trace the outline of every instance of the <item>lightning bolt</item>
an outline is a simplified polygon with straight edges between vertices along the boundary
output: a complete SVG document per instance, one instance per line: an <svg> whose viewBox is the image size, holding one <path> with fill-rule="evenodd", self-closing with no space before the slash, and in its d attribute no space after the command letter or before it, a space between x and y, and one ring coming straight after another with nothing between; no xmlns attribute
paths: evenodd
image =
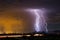
<svg viewBox="0 0 60 40"><path fill-rule="evenodd" d="M41 28L39 26L39 22L40 16L37 11L39 10L34 10L35 15L36 15L35 25L35 29L38 33L39 32Z"/></svg>
<svg viewBox="0 0 60 40"><path fill-rule="evenodd" d="M30 12L34 13L36 18L35 19L34 28L36 32L40 32L44 31L48 32L47 28L47 24L44 17L43 12L42 10L36 9L29 9ZM45 24L46 24L46 25L45 26Z"/></svg>
<svg viewBox="0 0 60 40"><path fill-rule="evenodd" d="M35 20L35 30L36 30L36 32L39 32L39 31L45 31L48 32L48 30L47 30L47 24L43 15L43 12L42 11L40 12L40 10L36 10L37 9L33 10L36 16L36 20ZM46 24L46 25L43 26L43 24ZM39 12L40 12L40 15L39 15ZM44 28L45 30L43 30ZM44 26L46 26L44 27ZM42 21L43 20L43 21Z"/></svg>

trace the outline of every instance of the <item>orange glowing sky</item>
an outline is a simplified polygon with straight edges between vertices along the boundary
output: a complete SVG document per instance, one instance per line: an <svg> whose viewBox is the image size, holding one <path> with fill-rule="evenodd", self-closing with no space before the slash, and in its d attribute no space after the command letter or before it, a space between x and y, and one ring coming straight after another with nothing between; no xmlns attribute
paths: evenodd
<svg viewBox="0 0 60 40"><path fill-rule="evenodd" d="M23 33L23 32L26 33L26 32L33 32L33 25L35 25L33 24L34 20L33 19L34 16L30 15L30 14L16 8L14 9L12 8L11 9L8 9L1 12L0 12L0 34L2 32L2 33L5 32L5 33L15 33L16 32L16 33ZM3 27L3 29L1 29ZM1 27L1 26L3 26ZM2 31L2 30L4 30Z"/></svg>
<svg viewBox="0 0 60 40"><path fill-rule="evenodd" d="M25 26L24 22L25 23L23 19L20 19L20 18L19 19L15 11L15 13L12 11L11 10L8 10L3 12L0 12L0 27L3 26L4 30L3 30L5 33L12 33L15 32L15 31L18 32L18 30L23 30L24 28L23 26ZM18 27L19 25L20 27ZM17 26L17 29L16 26ZM1 29L0 32L1 32ZM18 29L18 28L20 28ZM18 19L17 19L18 18ZM15 27L14 26L15 26ZM14 29L15 28L15 29Z"/></svg>
<svg viewBox="0 0 60 40"><path fill-rule="evenodd" d="M16 24L14 25L20 24L18 25L23 26L22 23L23 25L23 21L21 20L17 20L13 18L5 17L0 17L0 25L1 23L4 27L4 31L7 33L9 33L13 32L12 25L13 25Z"/></svg>

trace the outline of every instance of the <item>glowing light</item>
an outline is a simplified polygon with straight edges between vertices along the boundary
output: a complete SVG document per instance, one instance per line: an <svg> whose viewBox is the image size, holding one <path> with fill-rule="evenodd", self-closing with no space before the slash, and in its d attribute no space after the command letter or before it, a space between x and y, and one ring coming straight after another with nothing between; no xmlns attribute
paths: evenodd
<svg viewBox="0 0 60 40"><path fill-rule="evenodd" d="M42 34L38 35L41 36L45 36Z"/></svg>
<svg viewBox="0 0 60 40"><path fill-rule="evenodd" d="M18 20L18 22L16 19L12 18L0 17L0 24L2 24L4 29L0 29L0 30L4 30L2 32L7 34L15 32L16 31L12 31L14 30L12 27L13 24L18 25L16 24L20 24L22 26L23 21L22 20ZM14 29L17 30L19 29ZM18 27L17 26L17 28L18 28Z"/></svg>
<svg viewBox="0 0 60 40"><path fill-rule="evenodd" d="M8 34L8 37L23 37L23 35L11 35L9 36Z"/></svg>
<svg viewBox="0 0 60 40"><path fill-rule="evenodd" d="M25 36L30 37L32 35L27 35Z"/></svg>
<svg viewBox="0 0 60 40"><path fill-rule="evenodd" d="M39 34L34 34L34 36L39 36Z"/></svg>
<svg viewBox="0 0 60 40"><path fill-rule="evenodd" d="M44 23L45 25L46 23L44 17L43 12L44 14L44 10L38 9L29 9L27 10L35 14L36 19L35 20L34 27L36 32L37 32L41 31L39 32L44 31L44 28L46 32L47 32L47 28L46 25L44 26L46 27L43 27Z"/></svg>

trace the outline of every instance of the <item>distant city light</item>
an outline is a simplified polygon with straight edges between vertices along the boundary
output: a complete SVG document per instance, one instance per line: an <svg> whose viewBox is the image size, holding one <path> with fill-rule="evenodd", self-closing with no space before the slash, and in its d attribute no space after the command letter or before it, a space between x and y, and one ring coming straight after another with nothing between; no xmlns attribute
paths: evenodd
<svg viewBox="0 0 60 40"><path fill-rule="evenodd" d="M25 36L30 37L32 35L27 35Z"/></svg>
<svg viewBox="0 0 60 40"><path fill-rule="evenodd" d="M44 36L44 34L40 34L39 36Z"/></svg>
<svg viewBox="0 0 60 40"><path fill-rule="evenodd" d="M39 34L34 34L34 36L39 36Z"/></svg>
<svg viewBox="0 0 60 40"><path fill-rule="evenodd" d="M9 35L6 37L23 37L23 35Z"/></svg>

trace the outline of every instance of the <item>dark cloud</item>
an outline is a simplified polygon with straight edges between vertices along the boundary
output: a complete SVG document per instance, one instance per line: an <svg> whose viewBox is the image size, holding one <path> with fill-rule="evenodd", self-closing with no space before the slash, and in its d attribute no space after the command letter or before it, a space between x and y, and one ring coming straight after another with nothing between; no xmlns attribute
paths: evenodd
<svg viewBox="0 0 60 40"><path fill-rule="evenodd" d="M54 30L54 26L50 26L51 23L59 23L60 24L60 1L56 0L0 0L0 15L4 15L2 14L7 15L8 15L19 20L20 19L22 19L27 22L25 23L28 25L24 26L27 28L25 28L26 32L31 31L33 31L30 29L34 29L31 27L33 27L34 17L33 15L29 14L28 13L23 11L24 10L20 11L18 10L21 10L23 8L45 8L49 10L53 10L49 13L47 13L48 17L47 22L49 23L48 26L49 28L49 25L51 29L53 27ZM60 25L58 25L56 26L60 26ZM52 24L55 25L57 24ZM58 27L57 28L58 30Z"/></svg>

